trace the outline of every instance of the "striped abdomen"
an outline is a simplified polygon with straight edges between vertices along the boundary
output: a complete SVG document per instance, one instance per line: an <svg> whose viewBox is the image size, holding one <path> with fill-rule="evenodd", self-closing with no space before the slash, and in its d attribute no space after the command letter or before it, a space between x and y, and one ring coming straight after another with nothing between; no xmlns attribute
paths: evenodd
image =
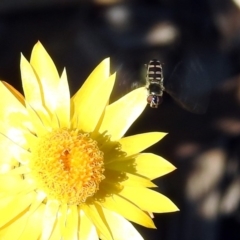
<svg viewBox="0 0 240 240"><path fill-rule="evenodd" d="M155 60L150 60L150 61L147 67L147 74L146 79L148 83L149 84L154 83L158 83L163 82L163 74L161 61L153 59Z"/></svg>

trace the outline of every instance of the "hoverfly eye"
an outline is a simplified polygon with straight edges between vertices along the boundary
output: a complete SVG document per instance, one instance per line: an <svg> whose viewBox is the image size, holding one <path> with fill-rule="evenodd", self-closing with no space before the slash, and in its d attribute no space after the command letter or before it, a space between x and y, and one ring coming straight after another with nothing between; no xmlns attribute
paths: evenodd
<svg viewBox="0 0 240 240"><path fill-rule="evenodd" d="M159 104L160 105L161 104L163 99L162 98L161 96L154 95L150 95L147 97L147 101L149 105L150 103L150 107L157 108Z"/></svg>
<svg viewBox="0 0 240 240"><path fill-rule="evenodd" d="M163 98L160 96L158 96L154 95L152 101L152 103L156 105L160 105L162 102Z"/></svg>
<svg viewBox="0 0 240 240"><path fill-rule="evenodd" d="M151 104L151 103L153 100L153 95L149 95L147 98L147 103L150 104Z"/></svg>

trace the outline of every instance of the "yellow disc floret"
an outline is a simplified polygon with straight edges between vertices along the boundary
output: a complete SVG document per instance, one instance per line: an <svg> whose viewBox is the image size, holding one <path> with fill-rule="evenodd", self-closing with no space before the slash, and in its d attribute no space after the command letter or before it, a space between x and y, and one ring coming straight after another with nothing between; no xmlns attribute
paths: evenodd
<svg viewBox="0 0 240 240"><path fill-rule="evenodd" d="M52 199L56 199L62 202L71 205L84 203L88 197L93 196L98 191L100 182L104 179L104 165L103 152L100 151L96 141L92 139L89 135L78 130L61 129L57 129L44 136L39 138L38 142L35 147L31 149L32 155L30 166L33 177L36 181L40 189L41 189Z"/></svg>

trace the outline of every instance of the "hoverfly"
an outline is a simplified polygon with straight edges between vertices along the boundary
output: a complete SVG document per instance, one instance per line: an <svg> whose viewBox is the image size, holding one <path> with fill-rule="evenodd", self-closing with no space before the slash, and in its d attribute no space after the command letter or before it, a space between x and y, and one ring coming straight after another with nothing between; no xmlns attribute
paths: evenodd
<svg viewBox="0 0 240 240"><path fill-rule="evenodd" d="M192 55L191 59L186 59L178 63L172 72L171 76L165 82L163 75L163 64L158 60L154 59L149 61L149 63L147 66L146 83L146 87L148 91L147 101L152 108L157 108L162 102L163 96L163 92L167 92L181 107L191 112L200 114L205 113L207 108L209 99L210 91L210 83L208 77L206 73L206 68L203 68L204 64L198 57Z"/></svg>
<svg viewBox="0 0 240 240"><path fill-rule="evenodd" d="M163 77L163 68L162 64L159 60L153 59L154 60L150 60L149 64L147 66L146 83L146 87L149 93L147 99L147 101L150 105L150 107L155 108L156 108L162 103L162 99L164 88L165 90L163 83L164 78Z"/></svg>
<svg viewBox="0 0 240 240"><path fill-rule="evenodd" d="M170 77L165 77L163 74L163 69L169 64L165 63L161 63L161 61L154 59L150 60L147 66L145 77L145 82L141 81L138 77L134 77L131 72L123 72L123 69L120 70L120 76L118 80L117 91L123 91L128 92L131 90L144 85L148 91L148 95L146 95L146 100L149 104L151 108L157 108L162 102L164 93L169 94L175 101L179 105L183 108L193 113L201 114L206 112L208 104L210 92L210 84L204 60L193 54L190 54L177 64L173 70L168 69L170 73Z"/></svg>

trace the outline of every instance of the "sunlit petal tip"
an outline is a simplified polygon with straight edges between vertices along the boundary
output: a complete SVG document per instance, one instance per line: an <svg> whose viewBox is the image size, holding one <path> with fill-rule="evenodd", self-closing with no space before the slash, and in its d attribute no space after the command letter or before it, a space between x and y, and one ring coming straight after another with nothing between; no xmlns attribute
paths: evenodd
<svg viewBox="0 0 240 240"><path fill-rule="evenodd" d="M97 83L100 84L108 78L110 74L110 58L106 58L99 64L97 66L92 72L89 76L86 82L84 83L87 83L89 81L94 83L97 84Z"/></svg>
<svg viewBox="0 0 240 240"><path fill-rule="evenodd" d="M20 54L20 60L21 62L23 58L25 61L26 59L22 52Z"/></svg>
<svg viewBox="0 0 240 240"><path fill-rule="evenodd" d="M20 64L21 74L23 70L24 71L26 71L25 68L26 70L26 65L30 65L29 61L27 60L23 53L20 53Z"/></svg>
<svg viewBox="0 0 240 240"><path fill-rule="evenodd" d="M33 55L41 53L41 52L44 53L47 51L45 49L39 40L34 46L32 50L32 54L30 55L34 56Z"/></svg>
<svg viewBox="0 0 240 240"><path fill-rule="evenodd" d="M33 49L34 50L32 51L41 49L45 51L46 51L44 47L40 41L38 40L36 44L34 45Z"/></svg>
<svg viewBox="0 0 240 240"><path fill-rule="evenodd" d="M152 180L159 177L167 174L175 170L176 168L173 164L161 157L157 155L150 153L141 153L136 156L135 160L137 172L141 175L142 175ZM118 165L115 164L114 168L118 168Z"/></svg>
<svg viewBox="0 0 240 240"><path fill-rule="evenodd" d="M171 164L172 171L174 171L178 168L176 166L172 165Z"/></svg>
<svg viewBox="0 0 240 240"><path fill-rule="evenodd" d="M153 132L154 136L155 134L156 139L159 139L156 141L159 141L167 135L168 135L168 133L162 132Z"/></svg>
<svg viewBox="0 0 240 240"><path fill-rule="evenodd" d="M103 61L102 59L102 64L106 65L105 66L105 68L109 69L110 67L110 57L105 58Z"/></svg>
<svg viewBox="0 0 240 240"><path fill-rule="evenodd" d="M175 210L172 212L176 211L176 212L181 210L175 205Z"/></svg>
<svg viewBox="0 0 240 240"><path fill-rule="evenodd" d="M29 65L29 63L23 54L24 53L20 53L20 67L21 71L24 71L24 66L28 63Z"/></svg>
<svg viewBox="0 0 240 240"><path fill-rule="evenodd" d="M32 50L30 62L34 67L38 71L43 69L41 68L47 67L46 71L47 70L51 70L53 72L50 74L56 74L57 72L55 65L53 61L48 53L44 47L39 40L34 46Z"/></svg>
<svg viewBox="0 0 240 240"><path fill-rule="evenodd" d="M172 202L172 206L166 209L166 211L162 211L167 213L170 212L168 213L173 212L177 212L181 210L173 203Z"/></svg>
<svg viewBox="0 0 240 240"><path fill-rule="evenodd" d="M103 59L101 63L99 64L102 64L104 67L105 68L109 71L110 69L110 57L106 57L108 58Z"/></svg>

